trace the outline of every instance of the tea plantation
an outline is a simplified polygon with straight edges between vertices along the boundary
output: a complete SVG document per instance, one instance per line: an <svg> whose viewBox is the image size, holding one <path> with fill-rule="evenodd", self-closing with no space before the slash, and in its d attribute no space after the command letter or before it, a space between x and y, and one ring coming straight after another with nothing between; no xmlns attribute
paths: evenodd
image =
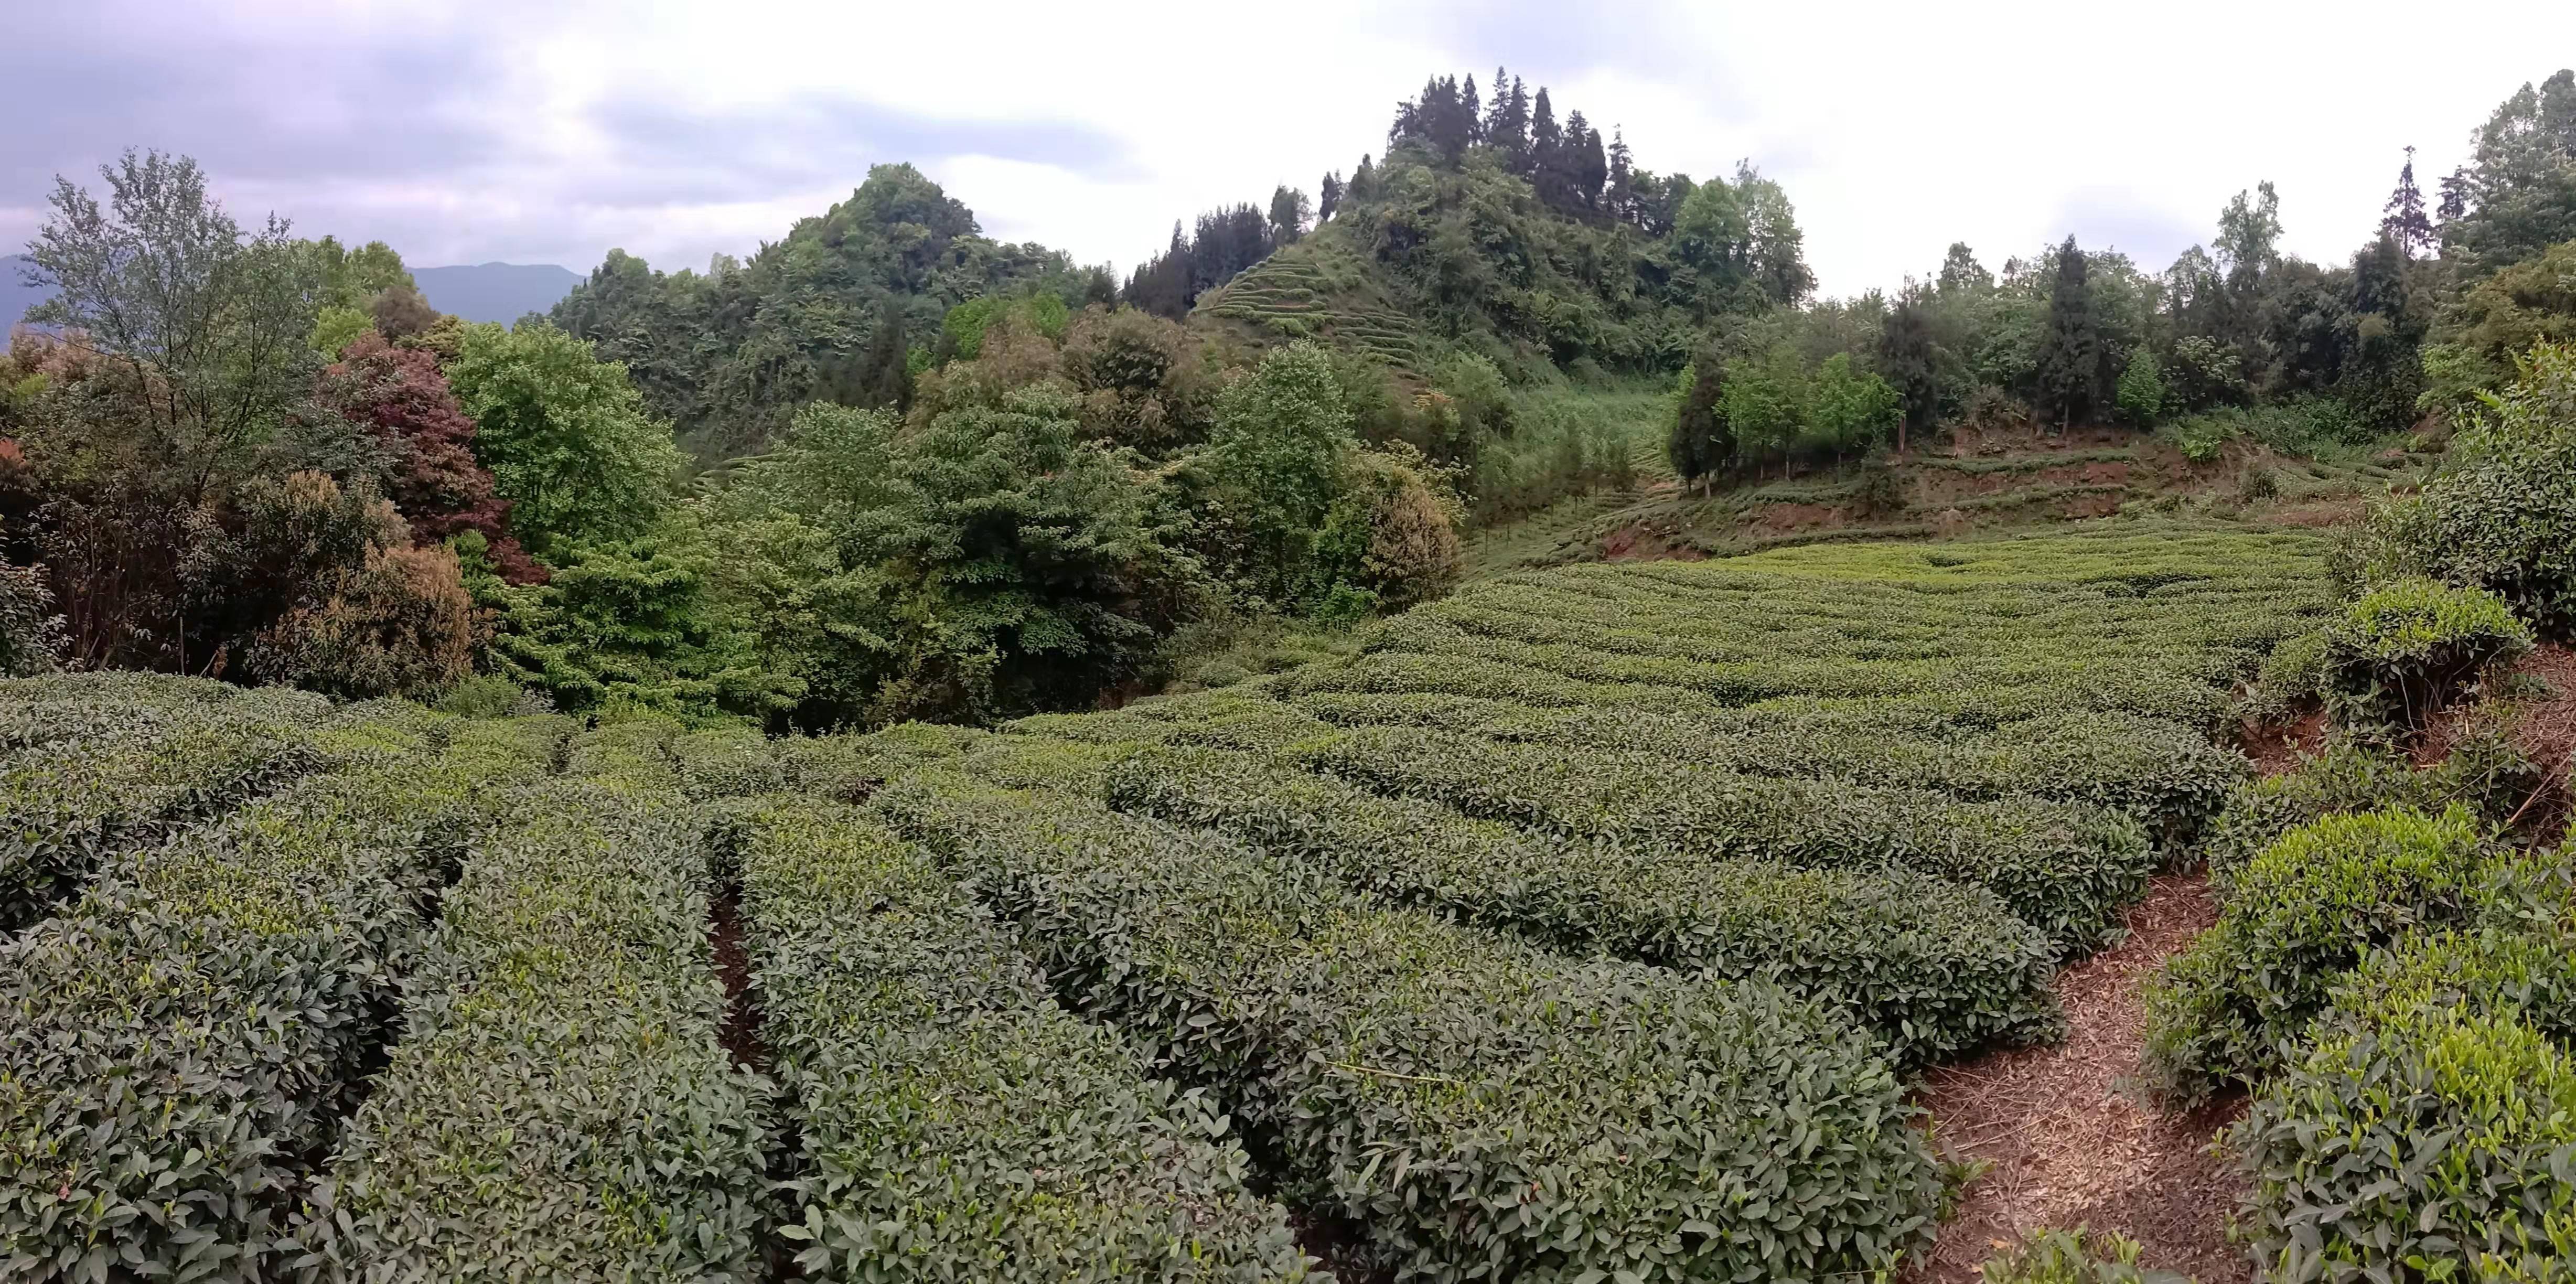
<svg viewBox="0 0 2576 1284"><path fill-rule="evenodd" d="M2249 769L2219 742L2245 677L2335 604L2311 536L2114 531L1979 543L1812 546L1723 561L1571 567L1509 574L1377 626L1355 658L1103 713L801 740L633 721L586 729L554 715L486 719L128 674L0 682L0 1275L29 1279L1292 1280L1323 1278L1327 1243L1351 1271L1404 1281L1827 1280L1887 1271L1929 1242L1947 1177L1906 1087L1921 1066L2055 1031L2054 971L2104 944L2153 871L2183 857Z"/></svg>

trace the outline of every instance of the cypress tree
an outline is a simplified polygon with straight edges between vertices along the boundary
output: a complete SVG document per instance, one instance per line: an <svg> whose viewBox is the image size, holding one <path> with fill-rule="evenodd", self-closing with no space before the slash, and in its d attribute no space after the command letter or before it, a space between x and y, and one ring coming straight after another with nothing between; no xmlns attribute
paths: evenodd
<svg viewBox="0 0 2576 1284"><path fill-rule="evenodd" d="M1879 367L1883 375L1896 390L1901 410L1896 447L1900 455L1907 449L1907 430L1927 428L1938 412L1939 390L1937 354L1926 310L1910 289L1890 314L1881 336Z"/></svg>
<svg viewBox="0 0 2576 1284"><path fill-rule="evenodd" d="M1330 220L1339 205L1343 192L1343 184L1337 172L1328 171L1320 183L1316 214L1318 224Z"/></svg>
<svg viewBox="0 0 2576 1284"><path fill-rule="evenodd" d="M2070 234L2058 252L2050 299L2049 320L2036 372L2039 397L2044 408L2056 414L2061 429L2090 415L2099 402L2105 364L2098 322L2093 315L2085 257Z"/></svg>
<svg viewBox="0 0 2576 1284"><path fill-rule="evenodd" d="M1542 203L1562 209L1572 186L1566 177L1565 140L1554 115L1547 90L1542 86L1536 96L1531 131L1532 171L1533 184Z"/></svg>
<svg viewBox="0 0 2576 1284"><path fill-rule="evenodd" d="M1731 435L1723 414L1723 360L1715 350L1702 353L1688 371L1690 381L1679 406L1668 443L1668 458L1684 483L1701 482L1705 494L1705 480L1722 470L1732 449Z"/></svg>

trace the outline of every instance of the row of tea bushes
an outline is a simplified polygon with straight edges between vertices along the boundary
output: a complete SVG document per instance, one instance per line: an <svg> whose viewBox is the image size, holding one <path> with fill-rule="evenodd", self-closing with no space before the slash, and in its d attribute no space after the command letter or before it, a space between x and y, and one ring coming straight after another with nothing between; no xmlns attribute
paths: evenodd
<svg viewBox="0 0 2576 1284"><path fill-rule="evenodd" d="M759 1266L768 1190L767 1082L735 1064L720 1040L727 1004L708 941L710 858L698 812L663 785L676 778L665 727L630 723L575 739L566 761L604 774L537 784L509 800L508 819L471 845L426 958L408 982L404 1034L374 1091L351 1120L303 1231L307 1268L337 1279L747 1279Z"/></svg>
<svg viewBox="0 0 2576 1284"><path fill-rule="evenodd" d="M2172 722L2115 713L2064 714L2004 724L1986 731L1965 734L1934 719L1873 715L1867 711L1689 716L1626 709L1550 708L1446 695L1321 694L1301 700L1298 707L1329 724L1412 726L1514 742L1630 752L1743 774L1779 777L1834 777L1982 800L2027 795L2115 807L2182 842L2222 810L2244 770L2241 757Z"/></svg>
<svg viewBox="0 0 2576 1284"><path fill-rule="evenodd" d="M1308 1273L1280 1209L1246 1191L1248 1161L1204 1096L1152 1078L1112 1036L1064 1012L1006 933L922 853L844 803L770 796L733 808L717 826L738 874L764 1013L762 1030L801 1150L791 1182L793 1206L776 1232L808 1278L1015 1281L1294 1281ZM723 746L700 739L692 748L711 756Z"/></svg>
<svg viewBox="0 0 2576 1284"><path fill-rule="evenodd" d="M463 724L404 705L353 707L313 737L332 769L154 850L113 859L81 899L0 953L0 1262L31 1278L255 1278L293 1253L280 1244L314 1157L329 1147L395 1006L395 978L421 947L429 927L422 907L483 808L547 764L565 731L557 720Z"/></svg>
<svg viewBox="0 0 2576 1284"><path fill-rule="evenodd" d="M147 713L82 716L83 698L38 702L33 721L58 728L77 723L79 732L24 746L0 758L0 932L20 929L46 916L100 861L121 846L150 844L172 829L272 788L320 765L311 734L333 712L329 700L300 693L254 692L223 700L192 700L151 707Z"/></svg>
<svg viewBox="0 0 2576 1284"><path fill-rule="evenodd" d="M2057 1012L2046 988L2055 963L2051 943L1986 891L1911 872L1796 869L1758 861L1712 861L1640 847L1546 841L1415 798L1388 798L1246 755L1204 749L1158 748L1144 751L1112 771L1108 800L1122 810L1228 834L1274 856L1311 863L1382 903L1433 910L1575 954L1598 952L1732 979L1773 981L1844 1009L1885 1039L1901 1063L1914 1066L2000 1039L2027 1037L2050 1028Z"/></svg>
<svg viewBox="0 0 2576 1284"><path fill-rule="evenodd" d="M2118 910L2142 891L2154 863L2143 831L2134 820L2106 809L2023 797L1971 803L1928 791L1865 787L1834 779L1778 779L1689 767L1649 754L1575 752L1382 726L1299 747L1298 756L1312 767L1385 793L1440 801L1467 813L1568 839L1713 860L1754 860L1807 868L1915 871L1986 888L2025 921L2066 946L2090 944L2116 925Z"/></svg>
<svg viewBox="0 0 2576 1284"><path fill-rule="evenodd" d="M1108 812L1067 793L1017 793L932 767L887 784L874 803L899 831L929 846L953 874L972 879L1080 1011L1120 1028L1177 1079L1207 1086L1248 1134L1269 1139L1289 1202L1350 1220L1401 1279L1448 1282L1491 1278L1780 1279L1883 1270L1924 1240L1939 1196L1939 1177L1891 1070L1859 1030L1769 985L1689 980L1662 969L1568 960L1420 913L1369 908L1325 874L1262 858L1222 840Z"/></svg>

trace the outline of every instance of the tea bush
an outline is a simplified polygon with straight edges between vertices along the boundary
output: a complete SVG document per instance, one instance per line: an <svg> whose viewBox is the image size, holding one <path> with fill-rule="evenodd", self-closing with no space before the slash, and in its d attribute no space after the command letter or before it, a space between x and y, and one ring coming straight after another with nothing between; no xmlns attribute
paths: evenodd
<svg viewBox="0 0 2576 1284"><path fill-rule="evenodd" d="M2044 987L2054 967L2050 943L1986 892L1919 875L1794 869L1753 861L1714 862L1652 849L1543 841L1426 801L1379 798L1349 785L1215 750L1155 749L1113 769L1108 798L1120 809L1226 833L1274 855L1313 863L1378 901L1454 914L1461 921L1513 931L1572 954L1604 950L1617 956L1731 978L1775 981L1843 1008L1879 1033L1907 1065L1953 1055L1985 1042L2045 1032L2057 1015Z"/></svg>
<svg viewBox="0 0 2576 1284"><path fill-rule="evenodd" d="M2378 587L2358 598L2327 631L2324 692L2330 713L2345 728L2361 735L2411 735L2426 729L2432 716L2459 694L2531 648L2533 636L2499 597L2479 590L2456 588L2423 579L2406 579Z"/></svg>
<svg viewBox="0 0 2576 1284"><path fill-rule="evenodd" d="M554 723L456 725L412 707L359 706L316 735L336 771L307 779L219 824L183 832L162 850L112 861L83 898L0 954L0 1256L17 1276L89 1280L120 1272L256 1278L279 1262L295 1196L332 1140L395 1002L395 979L426 941L422 902L484 807L545 766L563 729Z"/></svg>
<svg viewBox="0 0 2576 1284"><path fill-rule="evenodd" d="M1204 1096L1152 1078L1114 1038L1058 1008L1036 971L986 913L927 858L864 815L841 804L773 797L745 803L720 825L738 866L769 1045L802 1150L789 1185L793 1206L777 1231L808 1277L1012 1281L1294 1281L1308 1273L1279 1208L1247 1192L1248 1161Z"/></svg>
<svg viewBox="0 0 2576 1284"><path fill-rule="evenodd" d="M1303 747L1299 757L1318 769L1386 793L1438 800L1473 815L1575 840L1717 859L1752 859L1810 868L1914 871L1986 888L2029 924L2064 944L2091 943L2116 924L2117 909L2142 891L2154 861L2137 823L2107 809L2024 798L1970 803L1927 791L1869 788L1831 779L1785 780L1676 766L1650 754L1576 753L1380 727Z"/></svg>
<svg viewBox="0 0 2576 1284"><path fill-rule="evenodd" d="M340 1143L301 1234L306 1266L340 1278L743 1278L759 1260L767 1180L766 1084L735 1065L718 1039L727 1001L708 954L708 855L696 817L669 794L611 776L540 784L510 802L510 821L472 845L459 883L446 892L435 946L410 981L403 1039ZM611 762L632 746L628 732L573 748L574 761Z"/></svg>
<svg viewBox="0 0 2576 1284"><path fill-rule="evenodd" d="M1061 794L1011 794L931 769L889 785L875 801L899 831L928 844L951 871L972 878L1083 1013L1116 1024L1182 1081L1208 1085L1242 1126L1277 1139L1285 1200L1350 1218L1400 1278L1446 1283L1497 1276L1573 1279L1615 1269L1637 1279L1782 1278L1885 1269L1924 1240L1938 1197L1938 1175L1893 1075L1859 1031L1768 985L1687 980L1655 969L1559 959L1419 913L1366 908L1323 875L1264 861L1229 843L1110 813Z"/></svg>
<svg viewBox="0 0 2576 1284"><path fill-rule="evenodd" d="M2335 982L2374 949L2401 940L2412 931L2470 920L2498 871L2482 826L2467 809L2455 805L2435 816L2403 808L2329 817L2295 828L2262 852L2240 873L2218 922L2168 963L2147 992L2146 1069L2159 1090L2181 1101L2197 1100L2221 1082L2255 1080L2278 1065L2323 1006Z"/></svg>
<svg viewBox="0 0 2576 1284"><path fill-rule="evenodd" d="M2450 1269L2459 1279L2562 1279L2576 1247L2576 1066L2566 1051L2576 1026L2576 969L2567 939L2555 933L2473 931L2427 935L2374 959L2340 986L2314 1046L2257 1095L2234 1135L2254 1178L2249 1228L2256 1257L2271 1279L2410 1278Z"/></svg>

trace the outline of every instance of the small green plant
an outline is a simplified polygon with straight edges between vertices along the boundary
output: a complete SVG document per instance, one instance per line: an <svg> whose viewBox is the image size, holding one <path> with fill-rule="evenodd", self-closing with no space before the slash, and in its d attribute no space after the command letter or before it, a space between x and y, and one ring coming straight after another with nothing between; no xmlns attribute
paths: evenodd
<svg viewBox="0 0 2576 1284"><path fill-rule="evenodd" d="M2143 1247L2133 1239L2113 1233L2094 1233L2081 1226L2072 1230L2034 1229L2021 1242L1993 1257L1980 1269L1986 1284L2191 1284L2188 1277L2172 1272L2147 1270L2139 1265Z"/></svg>
<svg viewBox="0 0 2576 1284"><path fill-rule="evenodd" d="M2353 733L2369 737L2411 735L2423 731L2435 712L2532 647L2532 634L2499 597L2482 590L2456 588L2426 579L2403 579L2362 595L2327 632L2325 696L2337 723Z"/></svg>

